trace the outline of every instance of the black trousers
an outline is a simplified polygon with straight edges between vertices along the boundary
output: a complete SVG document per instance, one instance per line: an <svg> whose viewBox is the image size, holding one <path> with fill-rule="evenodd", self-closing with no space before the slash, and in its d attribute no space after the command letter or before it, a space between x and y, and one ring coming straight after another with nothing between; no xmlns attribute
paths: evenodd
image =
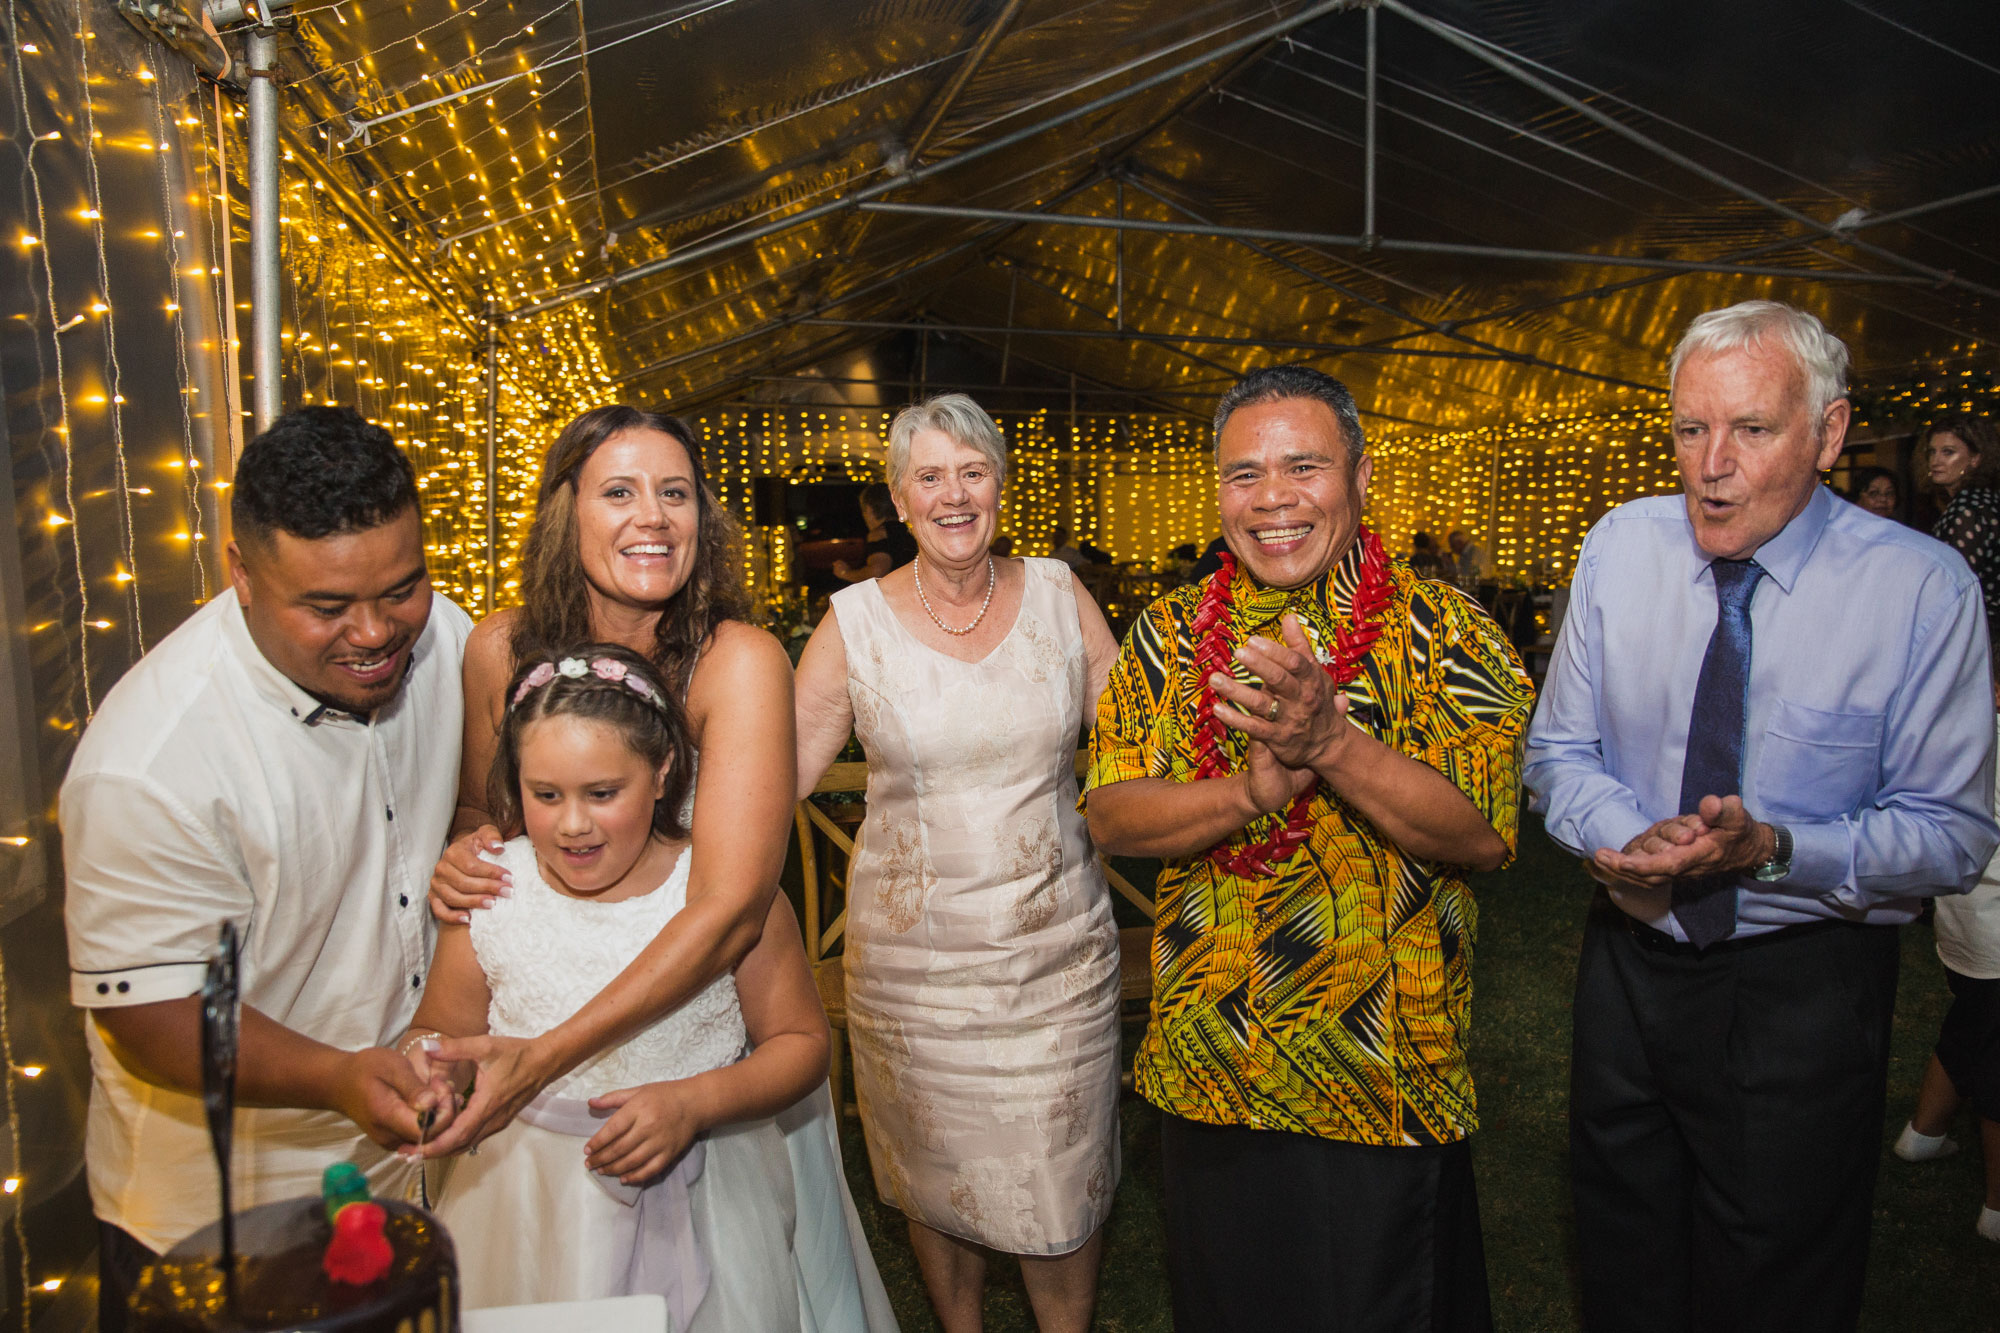
<svg viewBox="0 0 2000 1333"><path fill-rule="evenodd" d="M1944 1019L1934 1052L1959 1095L1970 1101L1980 1118L2000 1122L2000 980L1969 977L1947 967L1944 972L1954 1000Z"/></svg>
<svg viewBox="0 0 2000 1333"><path fill-rule="evenodd" d="M128 1298L145 1267L158 1256L138 1239L112 1224L99 1219L99 1300L98 1333L124 1333L128 1325Z"/></svg>
<svg viewBox="0 0 2000 1333"><path fill-rule="evenodd" d="M1895 929L1834 923L1797 928L1767 940L1725 944L1699 954L1631 922L1600 891L1587 926L1576 984L1571 1100L1571 1153L1584 1326L1593 1333L1709 1333L1852 1330L1858 1321L1885 1107L1887 1053L1899 958Z"/></svg>
<svg viewBox="0 0 2000 1333"><path fill-rule="evenodd" d="M1469 1144L1463 1141L1439 1147L1378 1147L1330 1141L1300 1134L1201 1124L1166 1114L1162 1128L1162 1162L1167 1261L1175 1327L1181 1333L1490 1333L1492 1326Z"/></svg>

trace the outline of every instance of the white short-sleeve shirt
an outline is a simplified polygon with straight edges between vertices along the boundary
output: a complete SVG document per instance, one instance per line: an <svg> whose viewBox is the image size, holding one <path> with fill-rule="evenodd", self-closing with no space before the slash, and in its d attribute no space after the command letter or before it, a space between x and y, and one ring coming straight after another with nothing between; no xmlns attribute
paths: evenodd
<svg viewBox="0 0 2000 1333"><path fill-rule="evenodd" d="M402 692L366 721L324 707L275 668L255 646L233 591L201 608L127 672L105 699L74 754L60 797L73 1003L87 1009L151 1003L197 994L224 920L240 930L242 1002L289 1029L348 1051L394 1040L415 1012L435 939L425 891L455 810L463 712L461 659L471 620L450 600L435 595ZM94 1021L85 1025L94 1069L85 1150L95 1213L161 1252L219 1216L218 1182L200 1099L138 1080L109 1052ZM233 1169L236 1208L314 1192L326 1165L350 1159L393 1190L398 1163L336 1112L255 1108L236 1111Z"/></svg>

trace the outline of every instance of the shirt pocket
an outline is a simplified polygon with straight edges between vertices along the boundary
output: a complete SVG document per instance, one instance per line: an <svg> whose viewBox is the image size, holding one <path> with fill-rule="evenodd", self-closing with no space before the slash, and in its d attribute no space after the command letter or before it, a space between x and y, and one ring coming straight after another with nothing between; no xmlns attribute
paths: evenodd
<svg viewBox="0 0 2000 1333"><path fill-rule="evenodd" d="M1758 810L1751 812L1758 817L1827 820L1854 812L1877 791L1885 714L1872 712L1830 712L1780 700L1762 736L1756 770Z"/></svg>

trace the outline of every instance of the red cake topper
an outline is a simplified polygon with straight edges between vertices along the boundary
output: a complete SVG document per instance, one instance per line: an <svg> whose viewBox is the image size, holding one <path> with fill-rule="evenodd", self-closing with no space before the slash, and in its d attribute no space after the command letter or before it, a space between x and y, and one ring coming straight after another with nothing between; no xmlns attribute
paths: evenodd
<svg viewBox="0 0 2000 1333"><path fill-rule="evenodd" d="M384 1233L387 1215L382 1206L372 1203L351 1203L340 1209L333 1222L334 1235L323 1257L322 1268L332 1282L361 1286L378 1281L387 1274L393 1259L393 1248Z"/></svg>

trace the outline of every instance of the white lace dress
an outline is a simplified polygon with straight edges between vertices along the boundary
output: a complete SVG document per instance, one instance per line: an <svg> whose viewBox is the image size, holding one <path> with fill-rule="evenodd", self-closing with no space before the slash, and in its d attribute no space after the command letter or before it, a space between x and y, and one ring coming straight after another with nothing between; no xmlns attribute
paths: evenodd
<svg viewBox="0 0 2000 1333"><path fill-rule="evenodd" d="M622 1204L604 1191L584 1165L584 1139L516 1121L471 1155L455 1159L440 1189L439 1213L454 1239L467 1308L598 1298L614 1291L630 1251L618 1253ZM513 876L513 894L472 917L471 940L490 989L489 1031L496 1035L535 1037L570 1017L626 967L685 903L689 857L684 852L665 883L649 894L615 903L587 902L559 894L543 881L531 845L523 838L509 842L499 858ZM813 1327L794 1248L798 1208L790 1156L778 1124L768 1119L720 1128L707 1136L703 1169L688 1191L696 1236L708 1260L711 1280L689 1327L690 1333L781 1333ZM729 1064L744 1054L746 1034L733 977L723 976L676 1010L549 1086L553 1096L582 1099L650 1082L688 1077Z"/></svg>

